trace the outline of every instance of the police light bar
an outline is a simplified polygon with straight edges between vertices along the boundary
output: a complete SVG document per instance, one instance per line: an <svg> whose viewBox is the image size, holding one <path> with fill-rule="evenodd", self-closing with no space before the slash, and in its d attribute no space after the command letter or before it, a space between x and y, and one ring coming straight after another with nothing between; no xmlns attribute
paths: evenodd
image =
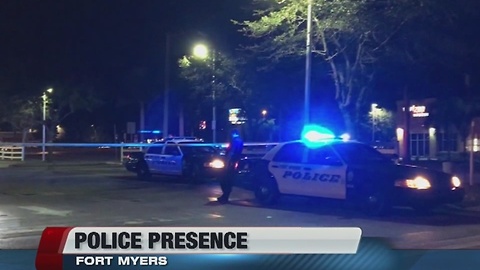
<svg viewBox="0 0 480 270"><path fill-rule="evenodd" d="M309 147L317 147L322 144L330 142L336 139L340 139L346 141L350 139L350 135L346 133L340 136L336 136L332 131L327 128L321 126L315 125L308 125L304 127L302 134L302 141Z"/></svg>
<svg viewBox="0 0 480 270"><path fill-rule="evenodd" d="M323 143L327 141L335 139L335 136L332 131L324 127L316 125L308 125L303 128L302 135L302 140L307 146L311 147L315 147L319 143Z"/></svg>

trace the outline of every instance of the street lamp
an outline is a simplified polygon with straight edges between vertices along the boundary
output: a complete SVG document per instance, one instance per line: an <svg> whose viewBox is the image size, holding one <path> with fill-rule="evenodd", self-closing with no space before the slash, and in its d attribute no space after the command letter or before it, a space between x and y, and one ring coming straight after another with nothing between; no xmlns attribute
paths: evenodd
<svg viewBox="0 0 480 270"><path fill-rule="evenodd" d="M212 99L213 103L212 108L212 139L214 144L216 141L216 103L215 82L215 51L213 51L212 54L212 86L211 84L212 90ZM209 55L209 51L206 45L202 44L197 44L193 49L193 55L201 59L207 59Z"/></svg>
<svg viewBox="0 0 480 270"><path fill-rule="evenodd" d="M262 110L262 112L261 112L263 117L266 117L267 113L267 110Z"/></svg>
<svg viewBox="0 0 480 270"><path fill-rule="evenodd" d="M45 154L46 148L45 150L46 138L46 117L47 97L47 93L52 93L53 91L52 87L44 92L42 96L43 104L43 113L42 132L42 161L45 161Z"/></svg>
<svg viewBox="0 0 480 270"><path fill-rule="evenodd" d="M204 59L208 58L208 47L203 44L198 44L193 48L193 52L194 56L195 56L199 58Z"/></svg>

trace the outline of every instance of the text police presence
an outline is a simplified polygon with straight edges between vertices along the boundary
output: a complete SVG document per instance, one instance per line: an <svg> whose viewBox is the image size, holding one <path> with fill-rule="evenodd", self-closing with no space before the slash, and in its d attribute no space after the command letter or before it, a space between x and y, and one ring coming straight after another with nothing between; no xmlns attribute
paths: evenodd
<svg viewBox="0 0 480 270"><path fill-rule="evenodd" d="M201 249L248 249L248 232L149 232L147 237L148 241L146 246L150 249L188 249L192 250ZM114 232L110 233L102 232L76 232L74 237L75 241L75 249L80 249L85 245L90 249L138 249L140 250L144 248L142 241L143 237L141 232Z"/></svg>

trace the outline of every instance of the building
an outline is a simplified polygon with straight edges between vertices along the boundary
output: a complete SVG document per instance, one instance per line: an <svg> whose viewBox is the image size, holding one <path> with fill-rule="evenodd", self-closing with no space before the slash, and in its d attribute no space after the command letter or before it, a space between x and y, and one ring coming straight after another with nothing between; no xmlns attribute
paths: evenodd
<svg viewBox="0 0 480 270"><path fill-rule="evenodd" d="M453 153L462 153L471 150L472 138L469 137L465 139L453 126L448 129L448 133L443 130L435 128L431 122L432 113L435 102L435 98L420 100L411 100L409 106L408 112L405 111L405 101L397 101L396 124L396 135L399 147L399 156L404 159L407 154L406 142L405 137L410 136L410 157L421 159L436 159L440 157L445 156L448 152ZM479 151L480 125L480 118L474 119L473 140L473 151ZM409 134L406 134L407 118L407 114L409 118Z"/></svg>

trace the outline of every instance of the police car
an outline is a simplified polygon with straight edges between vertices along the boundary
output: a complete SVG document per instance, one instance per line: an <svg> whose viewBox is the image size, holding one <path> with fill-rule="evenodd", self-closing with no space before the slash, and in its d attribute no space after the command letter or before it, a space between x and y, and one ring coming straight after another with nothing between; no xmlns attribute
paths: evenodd
<svg viewBox="0 0 480 270"><path fill-rule="evenodd" d="M244 174L244 181L248 178L257 199L264 204L272 204L283 194L327 198L345 200L360 206L370 214L379 215L388 213L391 207L395 205L409 206L421 211L426 211L441 204L459 202L463 200L464 192L460 179L453 175L442 172L419 167L397 164L370 146L359 142L345 140L341 139L323 138L317 134L311 132L306 135L305 139L278 144L261 159L254 161L243 160L244 164L239 166L239 173Z"/></svg>
<svg viewBox="0 0 480 270"><path fill-rule="evenodd" d="M147 179L154 175L163 175L180 176L185 177L192 181L197 180L201 177L214 177L218 176L222 173L225 166L223 158L218 149L213 145L204 143L199 140L185 140L170 140L163 142L158 142L153 144L142 154L138 155L134 155L126 162L125 166L127 170L137 173L138 179Z"/></svg>

